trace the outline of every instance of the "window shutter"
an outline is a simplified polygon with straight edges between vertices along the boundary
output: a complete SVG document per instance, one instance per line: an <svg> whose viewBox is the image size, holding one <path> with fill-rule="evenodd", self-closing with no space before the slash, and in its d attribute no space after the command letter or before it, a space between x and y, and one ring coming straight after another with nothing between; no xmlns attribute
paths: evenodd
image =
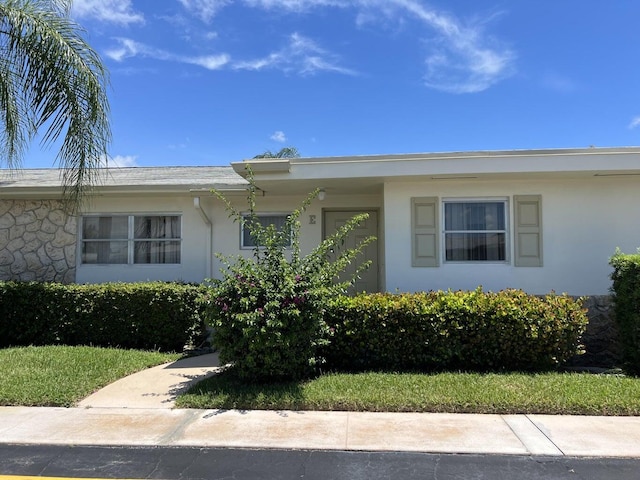
<svg viewBox="0 0 640 480"><path fill-rule="evenodd" d="M438 246L439 242L438 221L438 201L437 197L419 197L411 199L411 214L412 222L411 226L412 246L412 267L437 267L439 264L439 250Z"/></svg>
<svg viewBox="0 0 640 480"><path fill-rule="evenodd" d="M515 244L515 267L541 267L543 258L542 253L542 204L540 195L529 195L525 196L514 196Z"/></svg>

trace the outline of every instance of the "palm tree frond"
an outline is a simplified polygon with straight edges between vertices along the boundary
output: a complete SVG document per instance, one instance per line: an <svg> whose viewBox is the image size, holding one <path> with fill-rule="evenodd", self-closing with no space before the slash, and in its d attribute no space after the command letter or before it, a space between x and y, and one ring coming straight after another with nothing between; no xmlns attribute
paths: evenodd
<svg viewBox="0 0 640 480"><path fill-rule="evenodd" d="M25 147L39 129L43 129L42 144L47 147L62 138L62 145L55 160L63 172L64 197L77 206L84 193L94 184L95 170L107 156L111 135L107 94L108 75L98 55L83 39L83 29L68 17L71 0L0 0L0 50L3 54L0 66L0 119L4 128L2 148L9 166L18 166Z"/></svg>
<svg viewBox="0 0 640 480"><path fill-rule="evenodd" d="M293 147L284 147L275 153L269 150L267 150L261 154L257 155L253 157L254 159L267 158L299 158L300 156L299 152L298 152L297 148Z"/></svg>

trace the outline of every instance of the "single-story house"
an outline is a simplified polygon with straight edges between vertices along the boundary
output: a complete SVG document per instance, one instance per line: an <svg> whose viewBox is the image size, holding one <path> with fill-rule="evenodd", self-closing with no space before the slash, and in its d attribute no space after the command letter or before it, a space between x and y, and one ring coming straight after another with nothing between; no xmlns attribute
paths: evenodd
<svg viewBox="0 0 640 480"><path fill-rule="evenodd" d="M367 291L414 291L436 289L473 289L480 285L487 291L515 287L531 293L566 292L572 295L607 295L611 286L609 259L617 247L629 253L640 247L640 147L572 149L462 152L311 158L276 158L252 159L222 167L150 167L110 168L101 173L101 181L76 217L67 217L60 207L60 174L54 169L0 171L0 279L9 279L90 283L113 281L175 280L194 282L218 276L221 265L213 253L250 254L252 240L238 223L231 222L223 204L210 193L211 187L225 192L239 210L246 209L246 166L250 164L260 195L256 205L265 222L278 224L316 187L323 192L302 217L301 240L303 254L355 213L367 212L370 216L357 232L357 236L376 235L379 241L369 246L365 255L374 263L357 287Z"/></svg>

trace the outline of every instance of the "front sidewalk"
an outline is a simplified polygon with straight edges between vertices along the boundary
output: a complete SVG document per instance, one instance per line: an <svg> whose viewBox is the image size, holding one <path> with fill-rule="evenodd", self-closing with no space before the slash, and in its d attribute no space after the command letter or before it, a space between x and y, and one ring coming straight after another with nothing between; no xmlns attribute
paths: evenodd
<svg viewBox="0 0 640 480"><path fill-rule="evenodd" d="M527 415L485 415L463 414L284 411L239 411L150 408L92 408L0 407L0 443L10 444L227 447L319 450L395 451L468 454L496 454L640 458L640 417L606 417Z"/></svg>

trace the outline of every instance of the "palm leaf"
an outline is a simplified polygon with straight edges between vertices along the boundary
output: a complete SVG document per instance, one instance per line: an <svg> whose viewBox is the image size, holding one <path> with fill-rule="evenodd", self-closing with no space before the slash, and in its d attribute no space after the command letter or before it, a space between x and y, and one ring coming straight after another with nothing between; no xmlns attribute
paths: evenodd
<svg viewBox="0 0 640 480"><path fill-rule="evenodd" d="M0 147L1 159L10 168L18 168L29 142L40 131L43 146L49 146L61 139L61 145L55 162L62 170L64 196L72 206L77 206L83 195L96 181L97 168L106 157L111 137L107 93L108 75L98 55L82 38L83 30L68 17L70 0L0 0L0 50L2 54L0 62L0 118L3 128Z"/></svg>

